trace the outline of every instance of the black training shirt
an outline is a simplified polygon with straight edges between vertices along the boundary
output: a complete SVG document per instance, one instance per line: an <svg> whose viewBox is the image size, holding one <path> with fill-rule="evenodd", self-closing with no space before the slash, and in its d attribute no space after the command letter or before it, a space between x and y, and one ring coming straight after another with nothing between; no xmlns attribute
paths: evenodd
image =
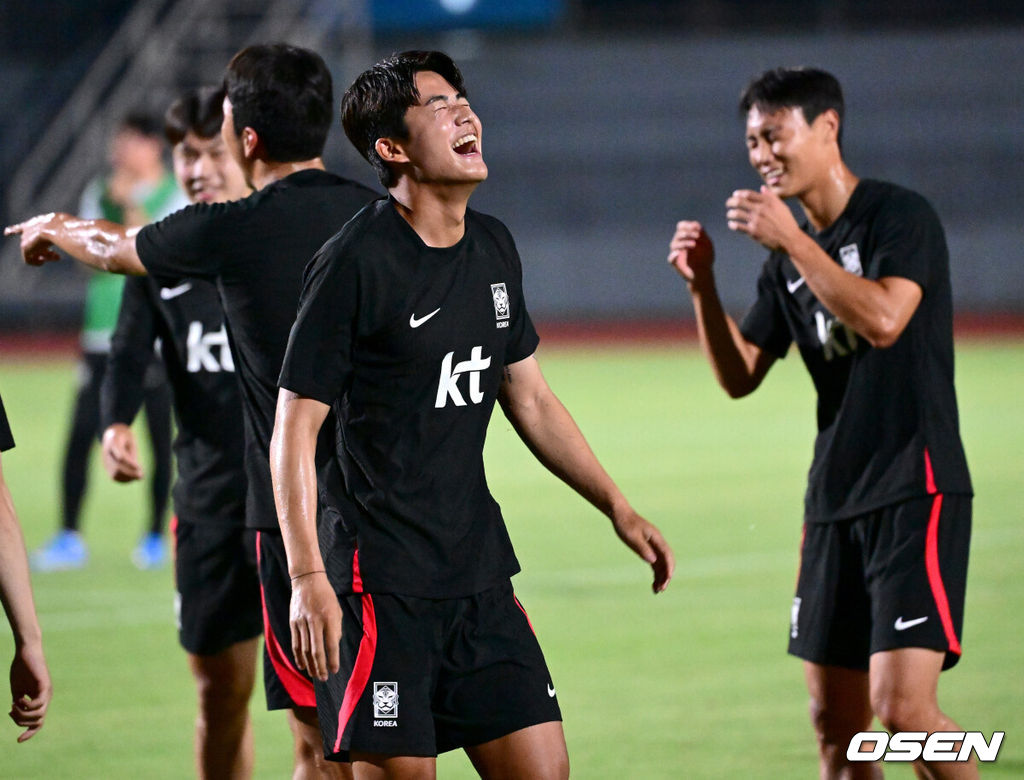
<svg viewBox="0 0 1024 780"><path fill-rule="evenodd" d="M805 503L807 521L824 522L849 518L912 497L938 492L970 494L972 489L961 440L954 384L951 292L948 251L939 218L925 199L912 191L880 181L861 180L843 212L834 223L818 234L803 226L825 252L848 271L869 279L903 277L921 286L923 298L897 342L889 348L874 348L841 322L816 299L787 255L774 251L764 265L758 283L758 298L740 326L744 337L779 358L795 340L817 390L817 434Z"/></svg>
<svg viewBox="0 0 1024 780"><path fill-rule="evenodd" d="M165 279L151 276L127 278L101 391L101 416L103 429L114 423L131 424L144 400L144 376L152 358L154 340L158 339L173 394L177 433L174 445L178 477L173 493L177 517L190 522L233 524L244 523L246 480L243 462L244 440L240 394L216 285L201 278Z"/></svg>
<svg viewBox="0 0 1024 780"><path fill-rule="evenodd" d="M488 424L502 379L503 367L533 355L539 341L524 303L519 255L505 226L494 218L467 210L464 237L452 248L428 248L387 198L366 208L322 249L308 273L281 376L281 387L334 406L338 423L337 454L343 477L328 500L340 513L342 526L327 560L328 571L338 592L390 592L429 598L451 598L474 594L507 579L519 569L501 513L487 487L482 453ZM358 555L353 566L352 536Z"/></svg>
<svg viewBox="0 0 1024 780"><path fill-rule="evenodd" d="M0 452L14 448L15 444L3 404L1 397L0 400Z"/></svg>
<svg viewBox="0 0 1024 780"><path fill-rule="evenodd" d="M150 274L163 278L203 277L217 281L226 319L230 344L241 386L246 440L245 464L248 477L247 524L253 527L271 529L278 528L268 461L277 397L277 380L301 287L303 269L320 246L340 229L363 206L377 195L367 188L322 170L309 169L297 172L241 200L227 203L193 205L139 231L136 242L138 254Z"/></svg>

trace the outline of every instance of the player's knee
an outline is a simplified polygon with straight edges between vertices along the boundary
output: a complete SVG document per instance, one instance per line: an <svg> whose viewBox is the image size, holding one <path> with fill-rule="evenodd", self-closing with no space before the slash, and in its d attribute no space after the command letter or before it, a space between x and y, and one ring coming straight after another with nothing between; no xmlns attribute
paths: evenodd
<svg viewBox="0 0 1024 780"><path fill-rule="evenodd" d="M195 676L197 687L200 711L220 716L223 713L247 709L254 682L250 676L243 674L206 674L199 670Z"/></svg>
<svg viewBox="0 0 1024 780"><path fill-rule="evenodd" d="M290 724L293 734L296 761L308 766L317 766L323 768L328 768L336 762L327 762L324 756L323 744L319 728L314 716L311 722L304 711L300 714L293 710L289 719Z"/></svg>
<svg viewBox="0 0 1024 780"><path fill-rule="evenodd" d="M858 725L852 721L848 714L841 709L830 705L820 699L811 696L809 704L809 717L821 748L839 744L844 746L849 743L850 737L858 730Z"/></svg>
<svg viewBox="0 0 1024 780"><path fill-rule="evenodd" d="M294 753L296 764L306 766L315 766L320 758L322 760L322 752L318 744L314 744L307 734L300 730L293 731L294 745Z"/></svg>
<svg viewBox="0 0 1024 780"><path fill-rule="evenodd" d="M563 749L556 752L552 752L544 761L543 767L537 767L532 769L528 775L532 778L541 778L544 780L568 780L570 773L570 766L567 750Z"/></svg>
<svg viewBox="0 0 1024 780"><path fill-rule="evenodd" d="M918 727L928 723L930 708L927 704L920 701L915 697L892 691L872 695L872 707L876 716L885 728L891 732L904 731L927 730Z"/></svg>
<svg viewBox="0 0 1024 780"><path fill-rule="evenodd" d="M553 773L552 777L558 780L568 780L570 773L570 767L568 755L564 754L553 769Z"/></svg>
<svg viewBox="0 0 1024 780"><path fill-rule="evenodd" d="M344 763L328 760L324 755L321 742L318 737L315 742L306 736L295 734L294 755L296 771L295 776L325 778L352 778L350 765Z"/></svg>

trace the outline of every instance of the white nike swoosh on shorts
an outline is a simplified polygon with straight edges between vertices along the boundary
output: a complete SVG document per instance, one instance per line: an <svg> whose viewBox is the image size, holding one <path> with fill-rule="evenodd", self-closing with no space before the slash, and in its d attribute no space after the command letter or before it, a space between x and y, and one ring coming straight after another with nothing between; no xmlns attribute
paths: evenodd
<svg viewBox="0 0 1024 780"><path fill-rule="evenodd" d="M902 631L922 623L928 620L928 616L926 616L910 620L904 620L902 616L897 618L894 624L895 630Z"/></svg>

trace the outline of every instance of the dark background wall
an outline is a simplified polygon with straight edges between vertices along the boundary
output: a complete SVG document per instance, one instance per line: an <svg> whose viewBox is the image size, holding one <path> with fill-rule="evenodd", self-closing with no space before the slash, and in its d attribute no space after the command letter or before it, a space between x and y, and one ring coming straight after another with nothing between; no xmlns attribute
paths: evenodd
<svg viewBox="0 0 1024 780"><path fill-rule="evenodd" d="M718 37L712 40L674 35L611 36L556 42L499 42L465 63L473 99L483 118L491 179L480 188L474 205L505 217L519 239L535 309L549 315L661 315L680 310L682 288L664 264L668 240L678 218L700 219L718 243L723 296L735 307L751 299L755 274L765 252L747 239L726 231L723 202L734 189L759 185L747 162L736 96L752 75L779 64L810 64L832 70L844 86L848 105L843 144L847 161L859 176L889 179L921 191L934 204L946 226L953 259L955 296L960 310L1024 311L1024 254L1020 216L1024 211L1024 101L1020 87L1024 73L1024 38L1017 31Z"/></svg>
<svg viewBox="0 0 1024 780"><path fill-rule="evenodd" d="M532 310L541 319L628 319L691 316L681 282L664 262L675 220L692 217L704 222L718 245L721 290L728 306L739 311L750 301L762 249L725 229L723 202L733 189L758 185L746 161L735 101L742 86L760 70L782 64L813 64L835 72L847 92L845 151L850 166L861 176L889 179L919 190L932 201L945 223L952 252L957 311L1024 313L1024 256L1019 214L1024 213L1024 97L1024 4L794 0L704 0L684 3L581 0L555 4L557 13L529 27L448 30L379 30L371 47L376 56L412 46L442 48L456 56L466 75L472 101L484 124L484 141L491 177L474 195L473 206L506 220L520 244ZM0 173L5 181L131 4L125 1L0 5ZM45 284L0 286L0 328L76 326L83 275L54 268ZM344 173L375 185L371 172L336 128L329 143L327 162ZM334 69L338 95L352 77L338 48L328 43L323 52Z"/></svg>

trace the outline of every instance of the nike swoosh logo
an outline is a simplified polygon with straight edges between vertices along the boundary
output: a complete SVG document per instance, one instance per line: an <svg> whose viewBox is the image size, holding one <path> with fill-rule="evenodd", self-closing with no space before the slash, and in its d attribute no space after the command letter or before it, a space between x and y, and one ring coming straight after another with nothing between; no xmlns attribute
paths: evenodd
<svg viewBox="0 0 1024 780"><path fill-rule="evenodd" d="M556 691L554 687L553 688L550 684L548 685L547 686L547 691L548 695L550 698L554 698L556 694Z"/></svg>
<svg viewBox="0 0 1024 780"><path fill-rule="evenodd" d="M787 280L786 285L789 293L793 293L803 285L805 281L802 276L797 279L798 280L792 281Z"/></svg>
<svg viewBox="0 0 1024 780"><path fill-rule="evenodd" d="M439 308L417 319L414 313L410 315L409 324L411 328L418 328L439 312L441 308Z"/></svg>
<svg viewBox="0 0 1024 780"><path fill-rule="evenodd" d="M169 288L161 288L160 293L160 297L164 300L170 300L187 292L192 288L192 282L187 282L177 286Z"/></svg>
<svg viewBox="0 0 1024 780"><path fill-rule="evenodd" d="M895 622L894 627L896 631L902 631L922 623L928 620L928 616L906 621L900 615Z"/></svg>

